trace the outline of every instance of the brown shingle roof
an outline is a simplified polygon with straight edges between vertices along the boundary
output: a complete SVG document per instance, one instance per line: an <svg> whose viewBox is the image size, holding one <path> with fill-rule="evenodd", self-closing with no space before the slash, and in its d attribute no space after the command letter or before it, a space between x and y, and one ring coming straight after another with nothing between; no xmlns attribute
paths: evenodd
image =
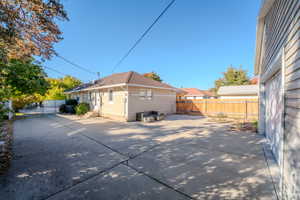
<svg viewBox="0 0 300 200"><path fill-rule="evenodd" d="M165 83L164 83L154 80L150 78L145 77L142 75L136 72L131 72L131 75L127 83L132 84L137 84L150 86L159 87L175 89L175 88Z"/></svg>
<svg viewBox="0 0 300 200"><path fill-rule="evenodd" d="M118 73L114 74L111 75L98 80L90 87L88 88L94 88L103 86L107 86L119 84L133 84L146 86L159 87L171 89L175 89L175 88L167 84L147 78L142 75L138 73L133 71L129 71L129 72Z"/></svg>

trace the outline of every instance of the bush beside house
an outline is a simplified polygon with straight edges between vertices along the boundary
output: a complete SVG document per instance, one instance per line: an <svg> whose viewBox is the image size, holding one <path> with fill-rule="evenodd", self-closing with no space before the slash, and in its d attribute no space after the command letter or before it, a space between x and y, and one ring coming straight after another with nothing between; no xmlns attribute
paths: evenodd
<svg viewBox="0 0 300 200"><path fill-rule="evenodd" d="M83 115L87 113L90 109L90 107L88 103L82 103L78 104L75 108L75 110L77 115Z"/></svg>

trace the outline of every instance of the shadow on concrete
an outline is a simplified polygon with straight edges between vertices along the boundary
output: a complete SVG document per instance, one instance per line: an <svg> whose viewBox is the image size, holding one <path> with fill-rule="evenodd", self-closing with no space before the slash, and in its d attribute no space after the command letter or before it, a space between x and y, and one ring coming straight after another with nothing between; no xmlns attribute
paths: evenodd
<svg viewBox="0 0 300 200"><path fill-rule="evenodd" d="M230 124L216 124L202 117L193 118L178 116L171 116L163 121L147 124L135 122L130 123L113 121L100 118L88 119L81 119L74 116L52 115L46 115L19 120L15 124L15 156L11 168L7 174L0 177L0 196L9 199L44 199L50 197L54 199L171 199L184 199L188 198L201 199L273 199L273 188L264 158L261 144L263 139L250 132L244 132L230 131Z"/></svg>

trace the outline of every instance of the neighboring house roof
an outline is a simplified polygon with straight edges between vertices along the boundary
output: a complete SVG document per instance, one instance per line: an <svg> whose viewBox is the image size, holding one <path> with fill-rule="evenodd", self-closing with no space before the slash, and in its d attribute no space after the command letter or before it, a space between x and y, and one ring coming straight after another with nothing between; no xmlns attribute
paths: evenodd
<svg viewBox="0 0 300 200"><path fill-rule="evenodd" d="M253 77L250 81L250 84L258 84L258 80L259 80L257 76Z"/></svg>
<svg viewBox="0 0 300 200"><path fill-rule="evenodd" d="M181 89L183 88L176 88L176 91L177 95L183 95L187 94L187 92L183 90Z"/></svg>
<svg viewBox="0 0 300 200"><path fill-rule="evenodd" d="M218 95L222 96L231 95L237 96L242 95L258 95L258 85L241 85L237 86L221 86L218 91Z"/></svg>
<svg viewBox="0 0 300 200"><path fill-rule="evenodd" d="M93 82L94 83L87 87L84 87L80 90L90 90L103 87L113 87L119 85L142 86L149 87L162 88L175 90L177 89L169 85L168 84L153 80L154 79L147 78L137 72L131 71L130 72L116 73L98 80ZM69 93L74 91L72 89L70 92L66 91ZM74 90L76 92L79 90Z"/></svg>
<svg viewBox="0 0 300 200"><path fill-rule="evenodd" d="M186 93L183 95L188 96L202 96L200 97L207 96L214 96L213 93L210 92L205 90L200 90L196 88L180 88L180 90L182 90Z"/></svg>

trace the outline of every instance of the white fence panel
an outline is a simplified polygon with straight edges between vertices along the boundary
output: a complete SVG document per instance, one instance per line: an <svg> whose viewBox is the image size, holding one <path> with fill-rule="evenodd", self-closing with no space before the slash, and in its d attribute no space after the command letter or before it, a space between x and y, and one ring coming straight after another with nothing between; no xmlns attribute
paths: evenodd
<svg viewBox="0 0 300 200"><path fill-rule="evenodd" d="M43 101L42 104L36 107L27 108L20 110L20 112L28 114L39 114L58 113L59 111L59 107L63 104L65 104L65 100L45 100L47 101Z"/></svg>
<svg viewBox="0 0 300 200"><path fill-rule="evenodd" d="M65 100L45 100L47 101L43 101L42 105L45 107L58 107L63 104L65 104Z"/></svg>
<svg viewBox="0 0 300 200"><path fill-rule="evenodd" d="M11 100L9 101L4 102L4 106L9 109L12 110L12 101ZM13 113L12 112L8 112L8 119L11 119L13 117Z"/></svg>

